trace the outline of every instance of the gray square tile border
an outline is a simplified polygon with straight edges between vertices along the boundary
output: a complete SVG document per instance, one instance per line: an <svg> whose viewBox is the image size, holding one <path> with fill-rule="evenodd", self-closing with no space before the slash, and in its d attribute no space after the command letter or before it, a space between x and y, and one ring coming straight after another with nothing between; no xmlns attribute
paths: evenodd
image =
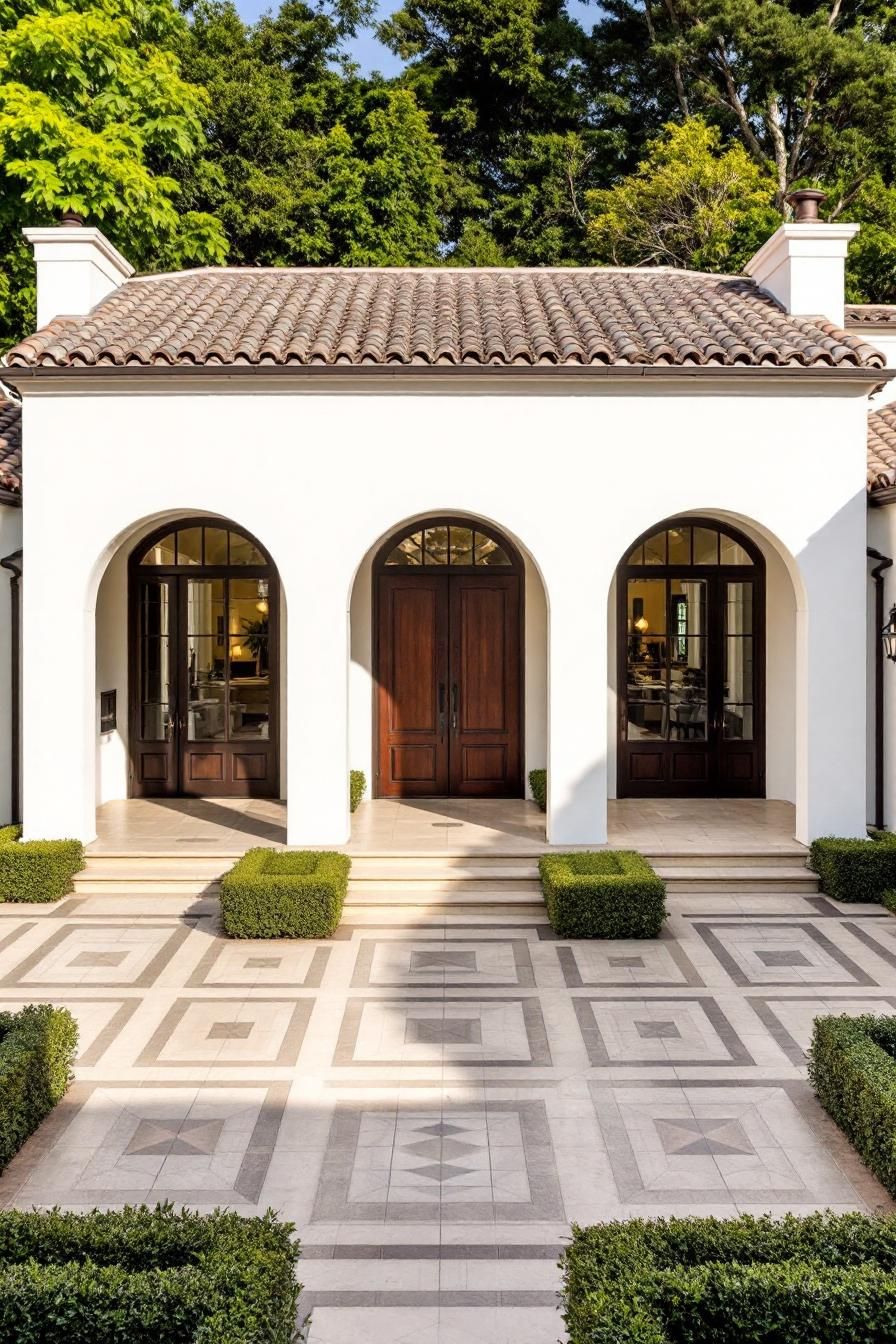
<svg viewBox="0 0 896 1344"><path fill-rule="evenodd" d="M259 962L270 959L271 953L265 950L265 940L239 940L214 936L198 964L186 981L186 988L207 988L216 990L256 988L263 990L294 989L311 989L320 988L329 959L331 950L327 945L316 945L307 974L302 981L266 982L260 983L249 974L243 979L227 981L208 981L208 977L220 956L226 951L240 945L247 949L247 961ZM302 940L295 940L300 946Z"/></svg>
<svg viewBox="0 0 896 1344"><path fill-rule="evenodd" d="M682 980L667 979L635 981L629 979L590 981L583 979L575 954L575 943L571 941L557 947L557 954L567 988L627 989L636 993L642 989L657 988L704 988L704 981L685 953L678 940L666 929L657 940L644 940L646 950L660 942L681 974ZM616 954L615 964L621 964L623 956ZM610 964L614 964L614 954L608 953Z"/></svg>
<svg viewBox="0 0 896 1344"><path fill-rule="evenodd" d="M412 991L419 989L450 989L493 988L498 989L535 988L535 979L527 940L518 938L478 939L469 935L455 938L453 930L448 930L447 937L406 936L387 939L361 938L350 988L401 989ZM469 978L458 980L447 979L440 984L415 984L407 980L372 983L370 979L375 951L378 944L389 946L411 945L415 949L445 953L445 942L478 944L488 947L511 946L517 978L514 986L502 981L473 980Z"/></svg>
<svg viewBox="0 0 896 1344"><path fill-rule="evenodd" d="M671 998L654 997L644 1000L651 1005L662 1004L674 1012L675 1006L684 1003L698 1005L704 1012L727 1056L719 1059L659 1058L655 1061L640 1059L623 1060L610 1058L601 1033L598 1008L601 1003L629 1003L633 1006L641 1001L634 996L577 996L571 1000L592 1067L641 1067L657 1065L700 1068L705 1067L740 1065L752 1066L756 1063L714 998L699 996L678 996Z"/></svg>
<svg viewBox="0 0 896 1344"><path fill-rule="evenodd" d="M482 1103L432 1104L433 1121L450 1118L453 1112L513 1113L519 1117L530 1196L530 1203L497 1201L441 1202L437 1196L433 1201L392 1203L388 1201L351 1202L348 1197L357 1154L362 1117L373 1112L396 1112L403 1109L392 1101L341 1101L336 1104L310 1222L356 1222L375 1223L394 1222L505 1222L510 1223L566 1221L545 1105L541 1100L490 1101ZM423 1103L404 1107L417 1113L428 1108Z"/></svg>
<svg viewBox="0 0 896 1344"><path fill-rule="evenodd" d="M313 998L287 999L267 996L253 996L250 1000L206 997L176 999L135 1061L133 1068L198 1068L203 1067L226 1068L259 1068L296 1065L314 1005ZM160 1058L161 1051L193 1004L206 1005L211 1003L219 1004L221 1008L221 1021L231 1022L234 1008L266 1003L293 1004L293 1012L275 1058L232 1061L215 1061L196 1059L174 1061Z"/></svg>
<svg viewBox="0 0 896 1344"><path fill-rule="evenodd" d="M108 998L85 994L57 995L45 995L41 993L35 997L34 1002L48 1003L70 1009L74 1008L78 1003L87 1003L120 1004L107 1024L100 1032L88 1048L77 1056L75 1062L80 1067L90 1067L98 1064L105 1052L117 1037L141 1005L142 998ZM6 1006L0 997L0 1011L6 1011ZM20 992L16 997L16 1001L20 1002L23 996Z"/></svg>
<svg viewBox="0 0 896 1344"><path fill-rule="evenodd" d="M771 985L789 986L793 988L805 988L807 982L793 977L776 980L753 980L744 972L716 934L715 929L751 929L757 931L773 930L777 933L788 930L797 930L805 934L850 975L854 984L877 987L877 982L834 944L831 940L811 923L799 920L783 920L774 924L756 920L742 920L711 923L694 921L693 928L710 949L736 985L759 988ZM842 987L843 981L812 981L812 985Z"/></svg>
<svg viewBox="0 0 896 1344"><path fill-rule="evenodd" d="M805 1066L806 1054L801 1045L787 1029L777 1015L771 1005L772 1001L791 1003L813 1002L819 998L819 994L807 994L798 996L763 996L755 995L745 996L745 1002L749 1004L774 1040L793 1063L799 1066ZM896 1011L896 997L882 997L874 1001L880 1004L882 1011L888 1007ZM868 996L853 995L849 996L839 995L831 1003L849 1003L859 999L866 1000ZM836 1009L832 1008L829 1015L836 1015Z"/></svg>
<svg viewBox="0 0 896 1344"><path fill-rule="evenodd" d="M530 1052L530 1060L519 1060L503 1058L472 1058L468 1061L451 1058L450 1068L511 1067L515 1068L552 1067L552 1058L540 1002L537 997L517 996L504 996L482 1000L472 995L453 997L444 1003L480 1003L497 1004L520 1003ZM391 1004L412 1007L440 1005L440 999L388 998L353 996L347 1000L332 1063L334 1067L366 1067L401 1068L410 1061L394 1060L357 1060L355 1054L364 1006L370 1003ZM445 1061L440 1053L435 1053L431 1060L416 1059L412 1061L415 1067L441 1067Z"/></svg>
<svg viewBox="0 0 896 1344"><path fill-rule="evenodd" d="M123 980L110 979L86 985L67 981L42 981L38 984L26 982L25 978L50 952L63 943L74 933L81 931L92 931L100 936L112 930L128 930L135 927L129 923L70 923L55 929L45 941L7 974L0 979L0 986L16 986L35 991L38 995L46 988L70 988L74 991L87 988L125 988L138 989L151 987L159 975L193 931L194 921L179 920L174 922L139 925L141 929L167 929L170 933L139 976Z"/></svg>

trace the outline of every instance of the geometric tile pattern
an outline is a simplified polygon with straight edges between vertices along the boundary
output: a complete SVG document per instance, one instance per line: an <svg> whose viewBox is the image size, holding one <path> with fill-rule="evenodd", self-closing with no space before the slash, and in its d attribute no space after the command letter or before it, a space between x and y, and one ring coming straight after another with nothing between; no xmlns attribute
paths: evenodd
<svg viewBox="0 0 896 1344"><path fill-rule="evenodd" d="M310 1344L384 1344L403 1337L427 1344L539 1344L558 1336L556 1254L572 1222L684 1214L892 1208L889 1199L815 1102L806 1080L804 1050L818 1013L896 1011L896 919L793 894L731 900L723 894L672 896L666 932L659 940L582 941L554 937L543 914L359 909L333 940L231 940L220 936L216 898L179 896L175 890L158 897L92 896L0 916L0 1010L39 1000L66 1004L78 1019L81 1035L75 1085L0 1177L0 1206L89 1208L165 1200L206 1209L224 1205L249 1213L272 1207L296 1223L305 1251L300 1271L312 1317Z"/></svg>

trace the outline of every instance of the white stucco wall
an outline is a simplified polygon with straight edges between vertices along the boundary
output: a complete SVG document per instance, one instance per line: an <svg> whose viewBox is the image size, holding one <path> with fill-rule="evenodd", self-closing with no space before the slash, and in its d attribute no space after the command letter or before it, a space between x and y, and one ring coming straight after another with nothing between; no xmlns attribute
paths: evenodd
<svg viewBox="0 0 896 1344"><path fill-rule="evenodd" d="M24 538L30 561L25 586L26 827L28 835L92 835L97 760L94 616L98 585L113 554L130 546L135 529L175 513L218 513L259 536L278 566L289 611L284 692L290 720L285 758L291 842L336 844L347 839L346 770L370 758L369 583L357 569L381 537L405 521L438 512L472 514L505 530L529 557L527 643L538 647L536 577L543 586L547 613L546 670L527 667L527 765L549 766L549 835L555 843L599 843L604 837L608 783L607 600L617 560L638 533L676 512L707 513L747 526L783 559L797 609L793 679L800 692L774 712L794 723L796 766L791 789L782 764L779 795L797 798L799 834L860 834L865 813L865 388L835 380L779 383L570 380L561 371L531 382L466 379L402 385L399 373L354 382L288 377L142 383L125 393L92 381L24 384L30 484ZM47 627L66 654L64 678L41 643ZM546 687L547 714L538 709L539 682ZM539 720L547 740L537 757ZM114 483L99 494L95 481Z"/></svg>
<svg viewBox="0 0 896 1344"><path fill-rule="evenodd" d="M0 568L0 826L11 819L11 667L10 626L11 600L9 571ZM0 504L0 558L8 556L20 548L22 531L22 508Z"/></svg>

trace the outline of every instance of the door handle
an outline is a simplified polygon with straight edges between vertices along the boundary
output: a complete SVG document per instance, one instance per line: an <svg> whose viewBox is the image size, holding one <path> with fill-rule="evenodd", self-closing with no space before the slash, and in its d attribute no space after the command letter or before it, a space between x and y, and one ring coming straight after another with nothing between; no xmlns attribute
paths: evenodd
<svg viewBox="0 0 896 1344"><path fill-rule="evenodd" d="M458 687L456 682L452 686L452 730L457 732L458 708Z"/></svg>
<svg viewBox="0 0 896 1344"><path fill-rule="evenodd" d="M440 737L444 740L445 729L446 689L445 682L440 682L438 686L438 701L439 727Z"/></svg>

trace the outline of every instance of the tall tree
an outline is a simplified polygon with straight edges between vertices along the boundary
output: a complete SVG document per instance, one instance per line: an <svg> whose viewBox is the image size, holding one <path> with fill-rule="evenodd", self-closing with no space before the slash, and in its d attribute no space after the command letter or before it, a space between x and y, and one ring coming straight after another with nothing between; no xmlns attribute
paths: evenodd
<svg viewBox="0 0 896 1344"><path fill-rule="evenodd" d="M181 208L172 168L196 155L203 144L204 91L182 79L177 56L186 25L167 0L0 0L0 268L7 282L0 294L0 342L9 343L33 323L33 266L20 232L23 226L56 222L64 209L74 209L101 226L136 265L180 265L222 260L227 246L218 222L208 213Z"/></svg>
<svg viewBox="0 0 896 1344"><path fill-rule="evenodd" d="M833 188L832 215L839 215L857 198L864 182L890 158L896 132L896 56L892 47L893 9L882 0L682 0L607 0L605 16L594 31L604 70L612 69L622 89L656 90L645 108L664 121L674 108L680 118L701 113L739 140L757 165L774 176L777 206L783 210L786 193L801 179L819 181Z"/></svg>
<svg viewBox="0 0 896 1344"><path fill-rule="evenodd" d="M292 0L254 26L243 24L231 0L203 0L193 11L186 70L209 90L211 111L205 124L209 146L203 162L187 167L184 193L197 204L216 213L225 226L234 260L244 264L417 264L437 260L444 189L442 157L437 142L411 92L361 78L343 55L343 43L365 12L350 0L331 10Z"/></svg>

